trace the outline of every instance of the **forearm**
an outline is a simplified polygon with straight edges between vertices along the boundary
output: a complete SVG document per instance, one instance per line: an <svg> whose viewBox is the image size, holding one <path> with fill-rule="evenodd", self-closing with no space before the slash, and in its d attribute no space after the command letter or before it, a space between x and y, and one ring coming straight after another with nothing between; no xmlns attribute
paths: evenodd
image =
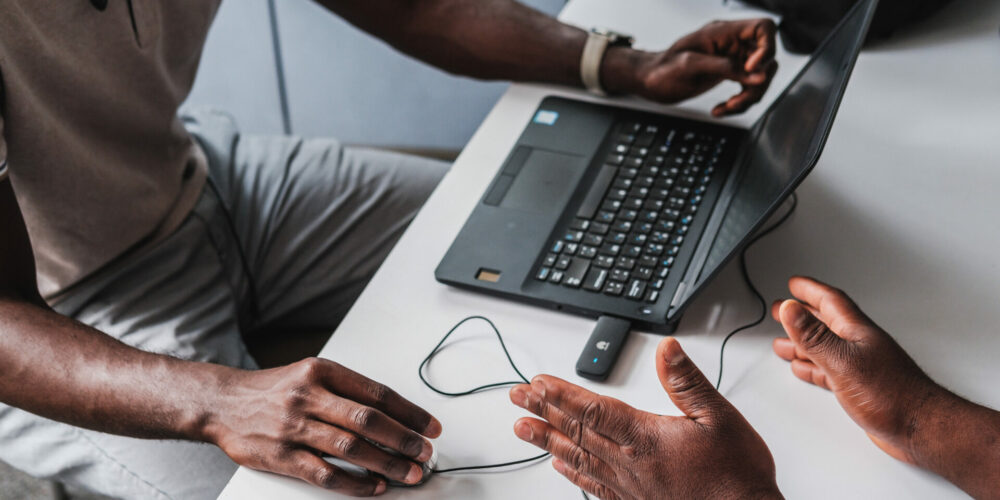
<svg viewBox="0 0 1000 500"><path fill-rule="evenodd" d="M354 24L382 39L401 51L452 73L483 79L496 79L581 86L580 61L587 36L585 32L512 0L447 0L347 2L340 0L319 0L326 6ZM608 51L601 69L602 84L611 92L634 93L639 85L636 69L650 54L626 48L613 48Z"/></svg>
<svg viewBox="0 0 1000 500"><path fill-rule="evenodd" d="M231 369L207 364L188 362L135 349L91 328L56 313L43 305L4 296L0 301L0 401L48 418L99 431L145 438L205 439L202 431L210 418L211 398Z"/></svg>
<svg viewBox="0 0 1000 500"><path fill-rule="evenodd" d="M924 405L914 423L911 444L911 453L917 465L939 474L976 498L1000 498L1000 412L970 402L942 389L941 393Z"/></svg>

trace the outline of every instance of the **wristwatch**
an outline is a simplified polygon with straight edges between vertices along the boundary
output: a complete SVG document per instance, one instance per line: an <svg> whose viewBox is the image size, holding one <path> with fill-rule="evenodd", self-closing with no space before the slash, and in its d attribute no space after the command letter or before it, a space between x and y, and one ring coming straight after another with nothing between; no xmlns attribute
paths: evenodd
<svg viewBox="0 0 1000 500"><path fill-rule="evenodd" d="M600 81L600 69L607 47L631 47L634 43L634 37L602 28L593 28L590 32L583 51L580 68L582 81L587 90L601 96L607 96L606 92Z"/></svg>

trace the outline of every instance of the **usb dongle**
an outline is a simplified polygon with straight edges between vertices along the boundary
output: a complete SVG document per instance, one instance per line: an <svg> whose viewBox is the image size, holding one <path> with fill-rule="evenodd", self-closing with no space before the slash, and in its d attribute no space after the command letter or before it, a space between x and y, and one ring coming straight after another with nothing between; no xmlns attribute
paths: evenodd
<svg viewBox="0 0 1000 500"><path fill-rule="evenodd" d="M632 325L629 321L608 316L601 316L598 321L576 365L576 372L579 376L590 379L602 381L606 379L612 370L630 331Z"/></svg>

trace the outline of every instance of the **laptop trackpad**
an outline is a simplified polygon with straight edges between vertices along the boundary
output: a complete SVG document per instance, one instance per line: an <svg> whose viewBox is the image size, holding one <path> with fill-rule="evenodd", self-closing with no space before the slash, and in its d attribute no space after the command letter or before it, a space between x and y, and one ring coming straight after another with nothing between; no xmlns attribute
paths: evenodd
<svg viewBox="0 0 1000 500"><path fill-rule="evenodd" d="M542 150L533 149L510 184L508 190L500 203L500 207L541 213L557 213L561 212L578 183L580 176L586 168L588 163L584 157Z"/></svg>

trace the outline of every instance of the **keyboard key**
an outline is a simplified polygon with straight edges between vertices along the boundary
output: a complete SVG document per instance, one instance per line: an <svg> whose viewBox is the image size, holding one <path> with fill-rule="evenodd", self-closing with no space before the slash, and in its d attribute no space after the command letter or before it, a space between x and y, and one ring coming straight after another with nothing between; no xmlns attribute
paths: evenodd
<svg viewBox="0 0 1000 500"><path fill-rule="evenodd" d="M689 215L685 216L679 220L679 223L683 225L690 225L693 221L693 216Z"/></svg>
<svg viewBox="0 0 1000 500"><path fill-rule="evenodd" d="M656 221L659 216L659 211L647 210L642 212L641 216L641 220L647 222L651 223Z"/></svg>
<svg viewBox="0 0 1000 500"><path fill-rule="evenodd" d="M607 269L592 267L584 278L583 287L584 289L595 292L600 292L603 288L604 284L609 273Z"/></svg>
<svg viewBox="0 0 1000 500"><path fill-rule="evenodd" d="M607 239L609 242L620 245L626 243L627 235L621 232L613 232Z"/></svg>
<svg viewBox="0 0 1000 500"><path fill-rule="evenodd" d="M588 259L593 259L597 254L597 248L590 246L582 246L579 251L577 255L580 257Z"/></svg>
<svg viewBox="0 0 1000 500"><path fill-rule="evenodd" d="M610 200L605 200L601 207L601 210L609 212L617 212L622 207L622 202L617 200L612 200L608 199Z"/></svg>
<svg viewBox="0 0 1000 500"><path fill-rule="evenodd" d="M550 267L554 266L556 262L558 257L556 254L551 254L551 253L547 255L543 261L543 266Z"/></svg>
<svg viewBox="0 0 1000 500"><path fill-rule="evenodd" d="M608 211L601 211L596 215L596 220L603 223L610 223L615 220L615 216L614 212Z"/></svg>
<svg viewBox="0 0 1000 500"><path fill-rule="evenodd" d="M591 225L591 221L584 219L576 218L570 225L570 229L581 231L585 231L589 229Z"/></svg>
<svg viewBox="0 0 1000 500"><path fill-rule="evenodd" d="M646 297L646 302L650 303L654 303L658 300L660 295L660 291L655 289L649 291Z"/></svg>
<svg viewBox="0 0 1000 500"><path fill-rule="evenodd" d="M608 295L615 296L621 296L624 290L624 283L621 282L609 281L606 285L604 289L604 293Z"/></svg>
<svg viewBox="0 0 1000 500"><path fill-rule="evenodd" d="M547 267L541 267L536 275L536 279L541 281L545 281L548 279L551 272L551 269Z"/></svg>
<svg viewBox="0 0 1000 500"><path fill-rule="evenodd" d="M580 287L585 276L590 266L590 261L579 258L574 258L568 269L565 272L564 285L572 288L576 288Z"/></svg>
<svg viewBox="0 0 1000 500"><path fill-rule="evenodd" d="M606 160L606 164L614 166L621 166L625 159L625 156L620 154L612 153Z"/></svg>
<svg viewBox="0 0 1000 500"><path fill-rule="evenodd" d="M608 190L617 173L617 169L612 166L605 165L600 170L578 210L577 217L588 219L593 218L594 214L598 209L605 194Z"/></svg>
<svg viewBox="0 0 1000 500"><path fill-rule="evenodd" d="M610 279L614 281L624 282L628 280L630 276L629 271L621 269L615 269L611 272Z"/></svg>
<svg viewBox="0 0 1000 500"><path fill-rule="evenodd" d="M636 198L645 199L649 194L649 187L642 187L637 184L632 188L628 191L628 196Z"/></svg>
<svg viewBox="0 0 1000 500"><path fill-rule="evenodd" d="M582 240L582 244L596 247L603 244L603 237L598 235L592 234L586 234Z"/></svg>
<svg viewBox="0 0 1000 500"><path fill-rule="evenodd" d="M583 238L585 234L581 231L570 231L565 234L563 239L568 242L580 242Z"/></svg>
<svg viewBox="0 0 1000 500"><path fill-rule="evenodd" d="M636 229L635 230L642 233L647 234L653 229L653 225L652 224L647 222L643 222L636 225Z"/></svg>
<svg viewBox="0 0 1000 500"><path fill-rule="evenodd" d="M638 145L632 147L629 151L630 156L645 158L649 153L649 149Z"/></svg>
<svg viewBox="0 0 1000 500"><path fill-rule="evenodd" d="M620 143L630 145L636 141L636 135L629 133L624 133L618 136L618 142Z"/></svg>
<svg viewBox="0 0 1000 500"><path fill-rule="evenodd" d="M652 288L657 290L661 290L665 284L665 280L663 279L658 279L653 282L652 282L651 286Z"/></svg>
<svg viewBox="0 0 1000 500"><path fill-rule="evenodd" d="M655 177L649 176L645 176L641 175L636 178L635 182L635 186L639 187L648 188L652 187L655 181Z"/></svg>
<svg viewBox="0 0 1000 500"><path fill-rule="evenodd" d="M624 178L630 179L634 179L638 174L638 169L636 168L627 167L620 170L619 175Z"/></svg>
<svg viewBox="0 0 1000 500"><path fill-rule="evenodd" d="M670 242L671 245L680 245L682 244L684 240L684 236L682 236L678 235L673 237Z"/></svg>
<svg viewBox="0 0 1000 500"><path fill-rule="evenodd" d="M667 251L667 255L670 256L675 256L679 253L680 247L678 246L672 246L674 247L670 247Z"/></svg>
<svg viewBox="0 0 1000 500"><path fill-rule="evenodd" d="M557 261L554 267L558 270L564 270L568 268L572 262L572 258L568 256L561 256Z"/></svg>
<svg viewBox="0 0 1000 500"><path fill-rule="evenodd" d="M615 262L615 258L611 256L599 255L594 262L594 265L603 268L611 268Z"/></svg>
<svg viewBox="0 0 1000 500"><path fill-rule="evenodd" d="M659 244L651 243L647 244L643 252L645 255L656 256L662 255L665 249L663 244Z"/></svg>
<svg viewBox="0 0 1000 500"><path fill-rule="evenodd" d="M662 244L666 243L669 239L669 233L664 232L660 231L656 231L652 233L652 234L649 240L651 243Z"/></svg>
<svg viewBox="0 0 1000 500"><path fill-rule="evenodd" d="M646 210L650 210L658 212L663 209L664 205L664 200L650 199L644 203L642 208Z"/></svg>
<svg viewBox="0 0 1000 500"><path fill-rule="evenodd" d="M567 243L564 248L562 254L571 256L576 254L578 249L578 243Z"/></svg>
<svg viewBox="0 0 1000 500"><path fill-rule="evenodd" d="M619 189L628 189L632 187L634 181L631 179L623 177L619 177L613 182L612 187Z"/></svg>
<svg viewBox="0 0 1000 500"><path fill-rule="evenodd" d="M641 256L642 252L642 247L635 245L628 245L623 249L622 255L631 258L637 258Z"/></svg>
<svg viewBox="0 0 1000 500"><path fill-rule="evenodd" d="M561 283L564 277L564 272L556 270L551 273L549 280L550 283L558 284Z"/></svg>
<svg viewBox="0 0 1000 500"><path fill-rule="evenodd" d="M654 230L660 232L669 233L673 231L676 225L674 221L669 220L661 219L654 224Z"/></svg>
<svg viewBox="0 0 1000 500"><path fill-rule="evenodd" d="M626 199L623 205L624 208L632 210L639 210L643 208L643 199L634 197Z"/></svg>
<svg viewBox="0 0 1000 500"><path fill-rule="evenodd" d="M678 219L681 215L679 211L671 209L668 209L661 211L660 216L664 219L673 221Z"/></svg>
<svg viewBox="0 0 1000 500"><path fill-rule="evenodd" d="M634 210L624 210L618 213L618 219L628 221L635 221L638 216L638 212Z"/></svg>
<svg viewBox="0 0 1000 500"><path fill-rule="evenodd" d="M635 279L629 285L627 290L626 297L633 300L640 300L644 297L647 286L646 282L641 280Z"/></svg>
<svg viewBox="0 0 1000 500"><path fill-rule="evenodd" d="M551 252L557 254L561 252L564 246L564 242L560 240L561 241L556 241L553 245L551 249Z"/></svg>
<svg viewBox="0 0 1000 500"><path fill-rule="evenodd" d="M617 256L621 250L621 246L616 244L609 243L605 243L599 250L600 253L606 255Z"/></svg>
<svg viewBox="0 0 1000 500"><path fill-rule="evenodd" d="M664 279L669 275L670 269L671 268L665 267L657 270L655 274L656 277L660 279Z"/></svg>
<svg viewBox="0 0 1000 500"><path fill-rule="evenodd" d="M643 256L638 260L639 266L649 267L651 268L656 266L660 260L653 256Z"/></svg>
<svg viewBox="0 0 1000 500"><path fill-rule="evenodd" d="M644 158L636 156L630 156L625 158L624 166L632 168L637 169L643 166L644 162Z"/></svg>
<svg viewBox="0 0 1000 500"><path fill-rule="evenodd" d="M609 230L610 226L608 224L600 223L591 223L590 232L594 234L601 235L601 236L606 235Z"/></svg>
<svg viewBox="0 0 1000 500"><path fill-rule="evenodd" d="M625 199L628 195L628 191L623 189L613 189L608 193L607 198L611 200L621 201Z"/></svg>
<svg viewBox="0 0 1000 500"><path fill-rule="evenodd" d="M635 245L641 245L645 244L647 239L647 235L640 233L631 233L628 238L628 243Z"/></svg>
<svg viewBox="0 0 1000 500"><path fill-rule="evenodd" d="M629 232L632 227L632 223L628 221L624 221L620 220L615 222L611 227L612 230L620 232Z"/></svg>
<svg viewBox="0 0 1000 500"><path fill-rule="evenodd" d="M630 149L630 145L620 144L619 145L615 147L614 152L619 155L626 155L629 151L631 148Z"/></svg>
<svg viewBox="0 0 1000 500"><path fill-rule="evenodd" d="M630 258L622 256L618 258L616 262L616 267L627 270L631 270L635 265L635 259Z"/></svg>
<svg viewBox="0 0 1000 500"><path fill-rule="evenodd" d="M675 257L670 256L664 258L660 260L660 265L664 267L670 267L674 264L675 260Z"/></svg>
<svg viewBox="0 0 1000 500"><path fill-rule="evenodd" d="M634 271L633 276L638 279L644 280L648 280L652 278L653 274L653 269L646 267L639 267Z"/></svg>

